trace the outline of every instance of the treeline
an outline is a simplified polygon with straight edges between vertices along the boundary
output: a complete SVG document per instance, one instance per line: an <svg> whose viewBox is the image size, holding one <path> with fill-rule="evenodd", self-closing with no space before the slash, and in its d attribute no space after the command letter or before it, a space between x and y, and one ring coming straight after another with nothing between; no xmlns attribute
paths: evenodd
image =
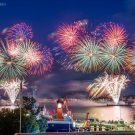
<svg viewBox="0 0 135 135"><path fill-rule="evenodd" d="M36 102L36 100L32 97L23 97L22 108L22 127L21 129L22 133L34 133L45 132L47 128L47 119L40 113L41 109L42 108L37 107L33 109L33 107ZM14 110L6 109L2 109L0 112L0 135L13 135L15 133L19 133L20 114L20 112L19 108L18 108Z"/></svg>

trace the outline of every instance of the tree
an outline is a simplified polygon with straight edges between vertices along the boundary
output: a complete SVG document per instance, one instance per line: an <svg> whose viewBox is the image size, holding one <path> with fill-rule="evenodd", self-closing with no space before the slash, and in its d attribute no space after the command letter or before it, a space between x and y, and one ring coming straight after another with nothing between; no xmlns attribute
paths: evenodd
<svg viewBox="0 0 135 135"><path fill-rule="evenodd" d="M5 135L12 135L16 132L19 132L19 126L18 128L19 122L19 116L18 118L19 114L18 112L13 113L14 112L7 110L9 109L2 109L4 110L0 111L0 134ZM15 114L17 113L18 115Z"/></svg>
<svg viewBox="0 0 135 135"><path fill-rule="evenodd" d="M39 127L39 125L36 119L36 117L29 113L28 114L27 113L25 117L23 117L24 119L22 121L22 131L26 133L33 133L40 132Z"/></svg>
<svg viewBox="0 0 135 135"><path fill-rule="evenodd" d="M30 110L31 112L32 108L36 102L36 100L32 97L23 97L23 108L27 110Z"/></svg>
<svg viewBox="0 0 135 135"><path fill-rule="evenodd" d="M0 112L0 135L13 135L15 133L19 132L19 126L18 128L19 122L19 109L14 109L16 110L12 111L8 109L2 109ZM32 133L39 132L40 132L39 129L39 125L36 119L36 116L32 115L29 111L29 114L28 111L24 110L22 110L22 132Z"/></svg>
<svg viewBox="0 0 135 135"><path fill-rule="evenodd" d="M39 128L40 132L45 132L46 131L48 127L47 123L47 119L41 115L40 119L38 120L37 121L39 125Z"/></svg>
<svg viewBox="0 0 135 135"><path fill-rule="evenodd" d="M32 133L41 132L45 132L48 126L47 125L47 120L40 112L41 109L39 108L37 108L36 112L33 112L32 109L33 105L37 102L36 101L33 97L23 97L23 101L22 116L22 133ZM15 133L19 132L19 119L20 114L19 109L16 109L13 111L9 109L2 109L0 112L0 135L13 135Z"/></svg>

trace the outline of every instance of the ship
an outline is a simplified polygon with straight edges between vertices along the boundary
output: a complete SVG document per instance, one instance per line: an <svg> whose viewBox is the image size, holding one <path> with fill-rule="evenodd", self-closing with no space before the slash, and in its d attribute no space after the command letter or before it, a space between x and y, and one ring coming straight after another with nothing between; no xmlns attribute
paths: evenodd
<svg viewBox="0 0 135 135"><path fill-rule="evenodd" d="M75 121L74 123L72 112L69 110L67 98L66 97L63 99L58 99L57 102L56 113L55 118L50 119L52 120L47 121L48 126L47 131L48 132L71 132L75 131ZM64 112L65 109L65 114Z"/></svg>

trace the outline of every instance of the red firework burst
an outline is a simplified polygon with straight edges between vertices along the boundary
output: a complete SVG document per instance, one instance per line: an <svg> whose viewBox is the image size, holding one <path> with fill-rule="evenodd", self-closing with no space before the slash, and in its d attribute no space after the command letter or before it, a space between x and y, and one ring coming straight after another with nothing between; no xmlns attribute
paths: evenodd
<svg viewBox="0 0 135 135"><path fill-rule="evenodd" d="M120 45L126 42L126 36L127 38L126 31L127 30L123 29L125 28L117 24L111 23L107 24L109 25L105 25L105 29L103 29L104 33L103 38L107 43L113 46Z"/></svg>
<svg viewBox="0 0 135 135"><path fill-rule="evenodd" d="M74 25L63 25L60 27L59 28L57 32L57 37L58 41L64 50L67 50L73 46L77 40L79 36L79 35L78 31Z"/></svg>

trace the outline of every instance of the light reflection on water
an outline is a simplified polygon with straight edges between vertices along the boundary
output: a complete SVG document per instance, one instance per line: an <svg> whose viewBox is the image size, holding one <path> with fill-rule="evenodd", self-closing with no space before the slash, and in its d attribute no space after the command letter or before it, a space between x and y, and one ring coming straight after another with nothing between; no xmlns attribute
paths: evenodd
<svg viewBox="0 0 135 135"><path fill-rule="evenodd" d="M77 108L75 109L74 107L73 111L74 117L78 119L85 119L86 113L87 112L88 112L90 113L90 117L95 117L99 119L99 120L103 120L107 121L112 120L118 120L123 119L124 121L129 123L129 122L133 121L135 112L135 107L125 106L106 106L104 107L98 107L82 108L83 109Z"/></svg>

